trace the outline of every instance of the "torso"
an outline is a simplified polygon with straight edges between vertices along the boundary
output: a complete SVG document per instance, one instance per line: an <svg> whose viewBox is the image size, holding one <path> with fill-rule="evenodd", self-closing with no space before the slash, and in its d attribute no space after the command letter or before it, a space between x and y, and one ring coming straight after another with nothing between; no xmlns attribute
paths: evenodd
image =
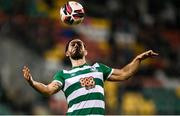
<svg viewBox="0 0 180 116"><path fill-rule="evenodd" d="M98 63L97 63L92 66L86 65L79 67L71 69L73 70L66 71L68 70L63 70L63 74L64 82L63 90L67 99L68 105L68 109L67 114L91 114L101 114L103 115L105 111L104 94L104 90L103 85L104 87L103 73L100 69Z"/></svg>

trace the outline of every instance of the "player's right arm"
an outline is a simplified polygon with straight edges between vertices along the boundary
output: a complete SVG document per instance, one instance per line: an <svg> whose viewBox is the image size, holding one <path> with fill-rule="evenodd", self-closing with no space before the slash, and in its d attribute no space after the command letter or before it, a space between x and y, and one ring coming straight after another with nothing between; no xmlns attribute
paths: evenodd
<svg viewBox="0 0 180 116"><path fill-rule="evenodd" d="M31 86L36 90L41 93L45 95L49 96L56 93L60 90L61 86L61 84L55 81L54 81L47 85L44 84L36 81L34 80L33 80L32 76L28 67L24 66L23 71L23 75L26 80L30 85Z"/></svg>

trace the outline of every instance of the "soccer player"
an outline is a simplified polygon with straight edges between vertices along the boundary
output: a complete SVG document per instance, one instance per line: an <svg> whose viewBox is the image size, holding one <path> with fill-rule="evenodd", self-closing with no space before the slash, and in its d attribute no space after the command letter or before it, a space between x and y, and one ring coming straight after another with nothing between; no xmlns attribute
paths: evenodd
<svg viewBox="0 0 180 116"><path fill-rule="evenodd" d="M72 64L72 69L70 70L61 70L57 72L54 76L54 80L50 83L48 85L35 81L32 76L28 67L24 66L23 71L24 78L25 78L30 85L31 86L36 90L41 93L47 95L51 95L56 93L60 90L62 90L65 94L66 100L67 98L68 108L67 115L103 115L105 114L104 91L104 81L121 81L129 79L137 70L140 65L141 61L154 56L155 56L159 55L151 50L145 52L135 57L131 62L121 69L119 69L111 68L105 65L100 63L96 63L92 66L88 64L87 65L86 58L85 58L88 53L85 44L79 39L72 39L67 43L66 47L65 54L70 60Z"/></svg>

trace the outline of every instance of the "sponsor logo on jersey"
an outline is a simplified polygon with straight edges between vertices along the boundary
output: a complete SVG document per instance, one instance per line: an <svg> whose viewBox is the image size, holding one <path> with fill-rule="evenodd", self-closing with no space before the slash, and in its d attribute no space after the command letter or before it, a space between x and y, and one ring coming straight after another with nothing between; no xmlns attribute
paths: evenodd
<svg viewBox="0 0 180 116"><path fill-rule="evenodd" d="M87 90L91 89L95 87L95 82L93 77L91 76L89 77L81 78L80 81L81 86L86 88Z"/></svg>

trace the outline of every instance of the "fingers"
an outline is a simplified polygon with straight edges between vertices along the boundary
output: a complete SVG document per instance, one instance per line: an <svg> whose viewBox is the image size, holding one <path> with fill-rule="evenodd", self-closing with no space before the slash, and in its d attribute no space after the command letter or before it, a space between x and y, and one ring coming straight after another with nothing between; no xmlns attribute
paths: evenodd
<svg viewBox="0 0 180 116"><path fill-rule="evenodd" d="M30 72L30 69L26 66L24 66L23 71L24 72Z"/></svg>
<svg viewBox="0 0 180 116"><path fill-rule="evenodd" d="M30 80L31 78L30 69L26 66L25 65L22 71L23 71L23 76L24 76L26 80Z"/></svg>
<svg viewBox="0 0 180 116"><path fill-rule="evenodd" d="M149 50L148 53L148 55L153 56L158 56L159 54L151 50Z"/></svg>
<svg viewBox="0 0 180 116"><path fill-rule="evenodd" d="M137 56L138 59L143 60L147 58L153 57L154 56L158 56L159 54L151 50L149 50Z"/></svg>

